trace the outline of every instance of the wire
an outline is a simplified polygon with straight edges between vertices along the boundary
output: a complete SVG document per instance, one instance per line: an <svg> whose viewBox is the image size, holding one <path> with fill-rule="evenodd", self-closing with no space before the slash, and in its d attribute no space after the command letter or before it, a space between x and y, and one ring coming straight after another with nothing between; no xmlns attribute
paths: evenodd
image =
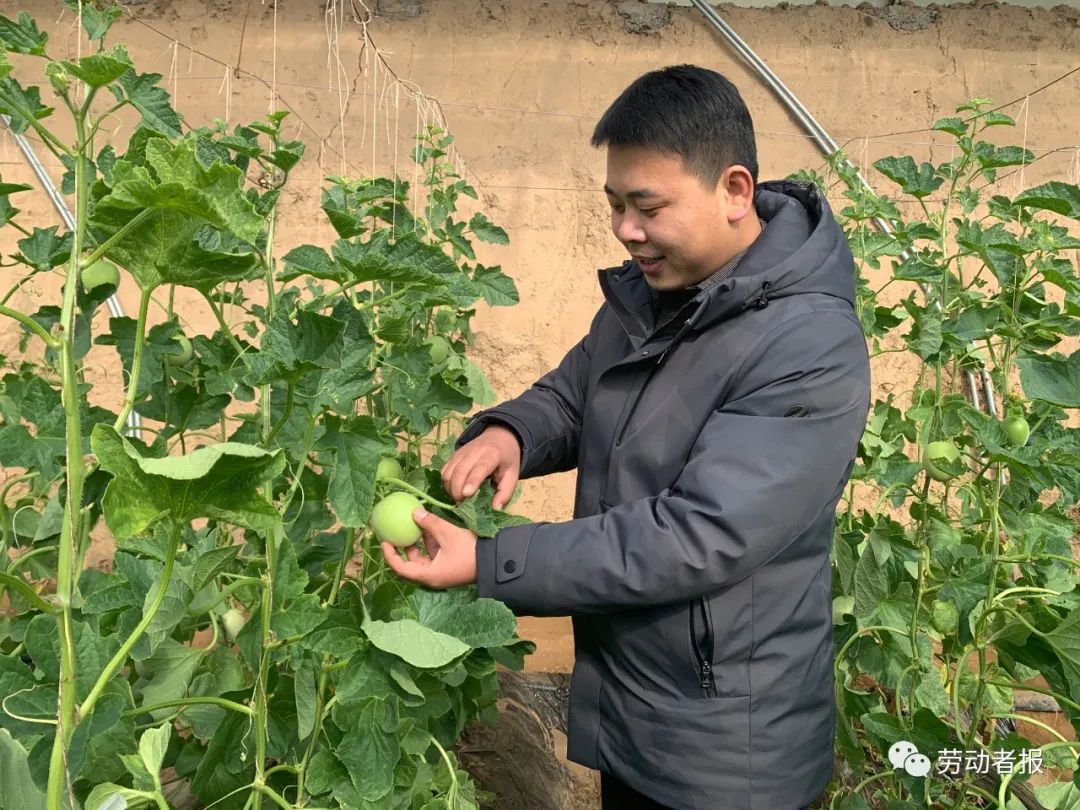
<svg viewBox="0 0 1080 810"><path fill-rule="evenodd" d="M991 112L999 111L1014 104L1022 102L1073 75L1080 72L1079 64L1056 78L1037 88L1003 104L975 115L965 121L967 123ZM930 128L908 130L886 133L880 136L870 136L874 138L884 138L899 135L915 134L936 131Z"/></svg>

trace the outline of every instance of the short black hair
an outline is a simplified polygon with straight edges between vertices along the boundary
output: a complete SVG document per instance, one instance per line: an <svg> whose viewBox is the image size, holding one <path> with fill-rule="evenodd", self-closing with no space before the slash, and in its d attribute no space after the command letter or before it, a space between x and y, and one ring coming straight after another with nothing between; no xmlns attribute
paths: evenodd
<svg viewBox="0 0 1080 810"><path fill-rule="evenodd" d="M752 118L736 87L720 73L696 65L671 66L644 74L627 87L606 111L595 128L591 140L592 146L641 146L682 158L685 169L710 188L715 186L724 170L735 164L747 167L756 186L758 177L756 146Z"/></svg>

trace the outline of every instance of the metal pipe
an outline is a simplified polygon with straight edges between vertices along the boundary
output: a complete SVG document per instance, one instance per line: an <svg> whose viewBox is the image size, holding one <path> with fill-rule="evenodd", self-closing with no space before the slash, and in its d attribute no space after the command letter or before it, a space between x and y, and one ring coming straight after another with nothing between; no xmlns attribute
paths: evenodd
<svg viewBox="0 0 1080 810"><path fill-rule="evenodd" d="M73 232L76 227L75 218L27 139L11 127L10 116L0 114L0 119L8 129L18 147L23 154L46 194L68 229ZM113 317L123 317L124 313L121 303L115 293L105 301ZM137 429L141 424L141 416L133 409L128 418L128 428Z"/></svg>
<svg viewBox="0 0 1080 810"><path fill-rule="evenodd" d="M829 158L839 150L838 145L792 92L725 21L703 0L689 0L738 53L753 67L760 77L773 91L807 131L822 152ZM992 382L987 371L982 368L982 378L988 413L996 415ZM969 373L967 377L970 398L973 405L979 407L978 387L973 374ZM874 218L874 222L887 236L895 233L891 223L881 218ZM874 191L856 166L848 162L858 180L867 190ZM909 247L899 257L903 262L914 253ZM934 304L940 308L940 301ZM924 285L923 292L928 292Z"/></svg>

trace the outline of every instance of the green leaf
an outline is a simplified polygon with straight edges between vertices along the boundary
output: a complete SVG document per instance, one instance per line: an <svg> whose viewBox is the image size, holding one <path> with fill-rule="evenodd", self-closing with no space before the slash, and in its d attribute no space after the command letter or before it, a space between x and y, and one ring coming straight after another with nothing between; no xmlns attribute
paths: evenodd
<svg viewBox="0 0 1080 810"><path fill-rule="evenodd" d="M40 120L52 114L53 108L42 105L39 88L34 86L23 88L12 76L8 75L0 79L0 113L6 114L10 117L9 128L15 133L24 133L31 125L32 121Z"/></svg>
<svg viewBox="0 0 1080 810"><path fill-rule="evenodd" d="M57 235L58 226L54 225L44 229L35 227L32 231L31 235L18 241L20 252L13 257L39 271L47 271L69 261L74 234L67 232L61 236Z"/></svg>
<svg viewBox="0 0 1080 810"><path fill-rule="evenodd" d="M997 147L985 141L978 141L971 152L983 169L993 169L1017 165L1025 165L1031 163L1036 159L1033 152L1025 148L1014 146Z"/></svg>
<svg viewBox="0 0 1080 810"><path fill-rule="evenodd" d="M157 790L161 788L159 776L172 733L172 722L165 722L159 727L149 729L143 733L139 741L139 754L147 772L155 779Z"/></svg>
<svg viewBox="0 0 1080 810"><path fill-rule="evenodd" d="M201 447L186 455L157 458L143 457L129 440L122 437L110 426L99 424L94 427L91 444L102 468L116 476L109 484L103 502L107 525L118 537L130 537L143 533L159 518L169 516L174 523L185 524L198 517L217 519L252 529L268 529L281 522L277 509L257 491L261 481L280 474L286 462L280 450L270 451L248 445L229 442Z"/></svg>
<svg viewBox="0 0 1080 810"><path fill-rule="evenodd" d="M273 603L278 604L285 604L298 597L302 594L309 580L308 575L300 568L297 558L295 548L291 542L283 541L278 549L276 568L273 579Z"/></svg>
<svg viewBox="0 0 1080 810"><path fill-rule="evenodd" d="M379 460L396 449L394 444L379 434L373 422L368 419L362 422L356 419L349 431L338 433L336 459L328 494L330 503L341 524L347 527L360 528L367 525L373 504L375 488L375 477Z"/></svg>
<svg viewBox="0 0 1080 810"><path fill-rule="evenodd" d="M261 263L248 246L258 241L264 221L243 192L244 175L237 167L218 162L206 169L195 157L196 139L191 135L174 145L159 137L150 138L145 148L146 165L141 165L129 154L115 162L112 171L112 184L105 195L95 203L92 221L95 237L100 244L130 225L132 218L147 210L155 213L128 229L107 255L128 270L144 290L164 284L187 286L207 292L225 281L247 280ZM210 226L218 231L209 233L205 226Z"/></svg>
<svg viewBox="0 0 1080 810"><path fill-rule="evenodd" d="M117 19L123 14L120 5L110 4L104 4L100 9L95 2L79 2L79 0L65 0L65 5L71 10L77 13L81 10L82 27L87 37L92 41L103 39Z"/></svg>
<svg viewBox="0 0 1080 810"><path fill-rule="evenodd" d="M967 126L964 120L958 117L947 117L937 120L932 126L933 130L946 132L959 138L964 136L967 132Z"/></svg>
<svg viewBox="0 0 1080 810"><path fill-rule="evenodd" d="M145 792L128 788L112 783L103 783L94 786L87 798L83 810L125 810L132 806L138 806L145 803L144 800L148 798Z"/></svg>
<svg viewBox="0 0 1080 810"><path fill-rule="evenodd" d="M118 44L109 52L97 53L83 57L76 62L65 61L60 63L66 69L68 73L78 78L93 88L100 88L118 79L132 68L131 60L126 48Z"/></svg>
<svg viewBox="0 0 1080 810"><path fill-rule="evenodd" d="M291 140L278 142L278 148L266 157L268 162L287 173L299 162L305 151L305 145L302 141Z"/></svg>
<svg viewBox="0 0 1080 810"><path fill-rule="evenodd" d="M45 56L45 48L48 38L48 34L39 30L36 21L25 11L20 11L16 22L0 14L0 42L7 51L40 56Z"/></svg>
<svg viewBox="0 0 1080 810"><path fill-rule="evenodd" d="M300 639L320 626L326 618L327 612L319 597L314 594L303 594L293 602L287 608L275 610L271 620L271 627L278 640L293 641Z"/></svg>
<svg viewBox="0 0 1080 810"><path fill-rule="evenodd" d="M6 729L0 728L0 808L9 808L13 810L45 810L45 795L36 785L31 775L28 763L28 753L19 743L15 741Z"/></svg>
<svg viewBox="0 0 1080 810"><path fill-rule="evenodd" d="M366 649L355 654L349 659L336 684L336 692L339 703L346 704L365 700L372 697L380 697L393 693L393 683L389 675L389 668L384 659L371 649Z"/></svg>
<svg viewBox="0 0 1080 810"><path fill-rule="evenodd" d="M887 597L890 590L888 577L884 563L879 561L872 545L867 545L860 556L856 567L854 583L855 614L860 623L870 624L877 611L878 605Z"/></svg>
<svg viewBox="0 0 1080 810"><path fill-rule="evenodd" d="M935 176L934 169L931 164L924 162L917 167L912 156L905 156L899 157L887 157L880 159L873 164L875 168L891 180L901 186L902 192L920 199L927 197L943 185L944 179Z"/></svg>
<svg viewBox="0 0 1080 810"><path fill-rule="evenodd" d="M1067 358L1043 355L1024 355L1017 358L1016 363L1020 373L1020 381L1025 395L1033 399L1039 399L1067 408L1080 408L1080 350Z"/></svg>
<svg viewBox="0 0 1080 810"><path fill-rule="evenodd" d="M152 656L139 665L140 674L146 680L141 686L141 701L143 705L154 705L179 700L185 696L192 678L200 663L202 655L200 651L182 644L171 638L166 638L160 642ZM165 708L150 713L155 720L160 720L175 713L176 709Z"/></svg>
<svg viewBox="0 0 1080 810"><path fill-rule="evenodd" d="M469 651L471 647L457 638L431 630L410 618L387 622L368 619L362 624L362 628L375 647L402 659L411 665L423 669L431 669L445 666Z"/></svg>
<svg viewBox="0 0 1080 810"><path fill-rule="evenodd" d="M501 602L487 598L477 599L473 588L458 588L453 590L439 591L418 588L410 598L420 623L433 630L457 638L474 648L479 648L504 645L512 640L516 627L516 619L512 611Z"/></svg>
<svg viewBox="0 0 1080 810"><path fill-rule="evenodd" d="M250 356L248 362L250 369L244 379L252 385L268 384L280 379L297 380L313 371L338 368L340 364L345 324L335 318L303 310L298 311L294 324L282 307L269 324L258 353Z"/></svg>
<svg viewBox="0 0 1080 810"><path fill-rule="evenodd" d="M1080 610L1076 610L1071 613L1055 628L1046 635L1045 640L1057 655L1070 686L1072 695L1075 696L1080 688Z"/></svg>
<svg viewBox="0 0 1080 810"><path fill-rule="evenodd" d="M495 225L483 213L477 212L470 220L468 227L478 239L485 242L502 245L509 245L509 238L505 230Z"/></svg>
<svg viewBox="0 0 1080 810"><path fill-rule="evenodd" d="M362 709L357 722L348 729L334 753L348 771L352 783L360 797L369 801L375 801L387 795L394 786L394 772L401 755L399 743L396 736L382 730L377 713L382 713L384 704L380 701L369 701Z"/></svg>
<svg viewBox="0 0 1080 810"><path fill-rule="evenodd" d="M1059 181L1052 181L1022 192L1013 201L1015 205L1037 209L1050 211L1076 219L1080 219L1080 186Z"/></svg>
<svg viewBox="0 0 1080 810"><path fill-rule="evenodd" d="M307 739L313 730L315 725L318 702L317 685L317 678L314 666L306 657L302 666L296 670L294 681L294 693L297 717L297 737L301 742Z"/></svg>
<svg viewBox="0 0 1080 810"><path fill-rule="evenodd" d="M156 73L138 74L133 68L119 78L118 85L110 85L110 89L118 101L129 100L141 115L144 124L154 130L172 138L179 138L181 134L181 117L170 104L168 93L162 88L156 86L163 76Z"/></svg>
<svg viewBox="0 0 1080 810"><path fill-rule="evenodd" d="M492 306L510 306L518 303L519 295L514 281L502 272L499 266L489 268L482 265L477 265L474 272L473 277L486 303Z"/></svg>
<svg viewBox="0 0 1080 810"><path fill-rule="evenodd" d="M346 271L335 263L324 249L308 244L297 247L285 254L282 259L286 269L278 275L281 281L290 281L304 275L326 280L331 280L343 283L346 278Z"/></svg>
<svg viewBox="0 0 1080 810"><path fill-rule="evenodd" d="M440 276L454 275L461 273L455 262L435 245L422 242L412 234L406 234L391 243L389 231L377 232L368 242L339 240L332 246L333 254L338 263L348 271L350 279L357 281L406 282L422 288L437 289L445 283Z"/></svg>

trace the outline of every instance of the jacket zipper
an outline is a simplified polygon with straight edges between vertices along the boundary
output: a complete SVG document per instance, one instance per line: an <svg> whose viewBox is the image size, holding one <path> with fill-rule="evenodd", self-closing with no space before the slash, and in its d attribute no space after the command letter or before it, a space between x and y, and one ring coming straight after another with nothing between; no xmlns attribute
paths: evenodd
<svg viewBox="0 0 1080 810"><path fill-rule="evenodd" d="M615 439L615 447L621 446L625 433L634 416L645 391L666 357L682 336L687 329L687 324L684 324L683 328L673 337L655 361L644 381L638 388L633 401Z"/></svg>
<svg viewBox="0 0 1080 810"><path fill-rule="evenodd" d="M714 653L714 642L712 620L707 597L702 597L692 603L689 610L690 630L693 650L698 664L698 674L700 685L707 697L718 697L712 670L712 661ZM696 625L695 612L701 609L705 631L703 640L699 641Z"/></svg>

